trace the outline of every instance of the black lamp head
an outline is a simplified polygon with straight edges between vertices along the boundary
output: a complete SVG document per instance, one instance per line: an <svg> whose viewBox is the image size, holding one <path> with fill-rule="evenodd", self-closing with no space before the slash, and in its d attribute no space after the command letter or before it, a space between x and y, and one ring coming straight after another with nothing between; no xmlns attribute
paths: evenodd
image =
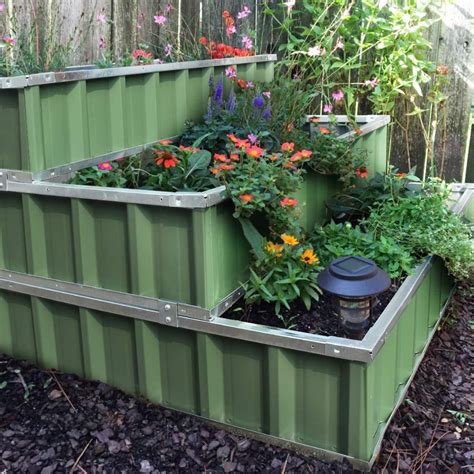
<svg viewBox="0 0 474 474"><path fill-rule="evenodd" d="M372 260L363 257L353 256L348 256L335 259L318 277L318 284L322 290L343 298L361 298L374 296L388 289L391 283L389 275L378 267Z"/></svg>

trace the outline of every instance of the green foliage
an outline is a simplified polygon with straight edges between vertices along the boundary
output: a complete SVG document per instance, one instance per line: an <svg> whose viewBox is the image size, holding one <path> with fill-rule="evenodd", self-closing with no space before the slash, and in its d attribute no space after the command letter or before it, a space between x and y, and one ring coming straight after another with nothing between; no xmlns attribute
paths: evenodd
<svg viewBox="0 0 474 474"><path fill-rule="evenodd" d="M78 171L69 182L75 184L115 187L164 191L204 191L218 186L219 182L210 172L209 167L211 160L210 152L193 147L177 147L171 144L158 145L137 156L110 163L104 163Z"/></svg>
<svg viewBox="0 0 474 474"><path fill-rule="evenodd" d="M312 301L318 301L320 291L317 285L317 275L321 269L318 258L309 244L298 240L293 236L284 233L281 237L281 245L268 240L264 243L262 256L255 259L250 271L251 275L245 286L246 292L245 299L248 304L265 302L274 304L276 313L284 323L286 327L291 327L292 318L285 318L281 312L282 308L290 309L290 303L296 300L301 299L309 311Z"/></svg>
<svg viewBox="0 0 474 474"><path fill-rule="evenodd" d="M378 173L372 178L367 178L356 176L355 181L355 186L345 188L342 192L335 195L327 202L328 209L332 218L339 222L348 220L353 221L357 221L365 217L370 213L370 209L377 203L381 203L389 201L397 202L401 199L419 194L424 189L435 186L435 182L423 184L414 174L414 168L409 174L399 173L397 169L392 167L387 174Z"/></svg>
<svg viewBox="0 0 474 474"><path fill-rule="evenodd" d="M452 212L445 203L449 192L441 189L436 192L424 192L414 196L407 197L398 201L389 201L375 205L369 216L362 224L378 238L391 238L397 242L415 257L420 258L430 255L436 255L442 258L449 272L458 280L474 278L474 245L473 234L471 226L463 221L461 216Z"/></svg>
<svg viewBox="0 0 474 474"><path fill-rule="evenodd" d="M357 177L357 171L364 168L367 163L366 155L363 152L355 150L354 145L355 140L345 140L338 138L337 133L333 126L329 125L328 128L322 127L314 132L305 147L312 151L312 158L307 162L306 166L319 173L327 175L336 175L340 181L344 184L344 188L349 187Z"/></svg>
<svg viewBox="0 0 474 474"><path fill-rule="evenodd" d="M339 225L333 222L323 227L316 228L310 240L314 248L317 248L323 267L327 267L335 258L353 255L371 259L394 279L399 279L413 272L416 264L415 260L407 249L398 244L394 238L381 235L377 238L370 232L362 230L359 226L353 226L349 223Z"/></svg>

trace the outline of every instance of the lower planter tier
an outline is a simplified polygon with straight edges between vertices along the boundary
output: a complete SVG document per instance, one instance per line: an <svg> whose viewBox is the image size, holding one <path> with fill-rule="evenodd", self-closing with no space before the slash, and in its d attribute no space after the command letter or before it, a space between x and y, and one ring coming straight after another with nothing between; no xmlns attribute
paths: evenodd
<svg viewBox="0 0 474 474"><path fill-rule="evenodd" d="M452 287L452 283L440 261L429 259L414 276L408 278L362 342L276 329L218 318L207 322L178 316L175 328L150 320L143 320L129 312L128 317L97 309L94 302L84 299L83 303L71 304L74 295L65 295L63 302L53 301L53 290L29 295L26 287L15 286L12 281L0 279L0 351L20 359L26 359L43 367L51 367L87 378L99 380L162 405L218 422L309 446L323 457L347 457L358 467L367 468L374 459L391 416L403 396L433 334Z"/></svg>

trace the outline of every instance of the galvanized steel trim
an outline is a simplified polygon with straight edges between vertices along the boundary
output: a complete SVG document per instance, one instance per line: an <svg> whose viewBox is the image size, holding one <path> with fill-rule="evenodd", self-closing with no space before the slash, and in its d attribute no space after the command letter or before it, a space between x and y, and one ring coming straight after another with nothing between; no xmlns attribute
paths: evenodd
<svg viewBox="0 0 474 474"><path fill-rule="evenodd" d="M191 209L206 208L214 206L228 199L225 185L203 192L173 192L125 189L80 185L75 185L40 181L26 182L7 180L6 191L11 192L39 195L82 199L122 203L137 204L153 206L171 207Z"/></svg>
<svg viewBox="0 0 474 474"><path fill-rule="evenodd" d="M156 64L140 66L118 67L101 69L91 66L90 69L83 69L87 66L81 66L82 69L67 69L64 71L9 77L0 77L0 89L22 89L27 87L76 81L119 77L172 71L176 71L233 65L259 63L266 62L276 62L277 56L272 54L243 57L236 57L220 59L213 59L181 62L177 63Z"/></svg>

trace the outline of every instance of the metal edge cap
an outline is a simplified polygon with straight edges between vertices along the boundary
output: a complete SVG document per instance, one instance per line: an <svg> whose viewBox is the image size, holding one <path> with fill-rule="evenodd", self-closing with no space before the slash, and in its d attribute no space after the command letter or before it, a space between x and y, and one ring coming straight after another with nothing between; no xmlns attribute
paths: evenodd
<svg viewBox="0 0 474 474"><path fill-rule="evenodd" d="M389 275L378 267L372 260L363 257L355 256L346 256L335 259L318 277L318 285L326 292L342 297L353 298L368 297L373 296L382 292L389 288L391 281Z"/></svg>

